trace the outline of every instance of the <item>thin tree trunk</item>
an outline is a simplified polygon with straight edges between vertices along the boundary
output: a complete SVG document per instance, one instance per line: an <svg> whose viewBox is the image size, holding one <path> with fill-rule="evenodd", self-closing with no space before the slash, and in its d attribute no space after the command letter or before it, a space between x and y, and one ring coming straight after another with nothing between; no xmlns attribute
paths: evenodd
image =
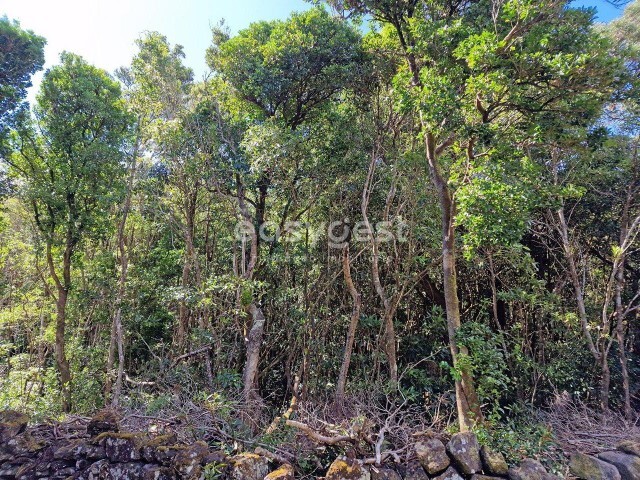
<svg viewBox="0 0 640 480"><path fill-rule="evenodd" d="M436 147L434 135L429 133L425 135L427 155L431 177L438 194L442 218L442 239L443 291L446 307L447 327L451 354L454 368L460 377L455 381L457 406L460 431L467 431L472 428L474 424L482 422L483 418L478 397L473 382L472 375L465 366L463 362L459 362L460 357L470 355L466 348L458 345L456 335L461 326L460 309L457 288L455 234L455 205L451 197L448 185L442 176L437 161L438 151L445 147Z"/></svg>
<svg viewBox="0 0 640 480"><path fill-rule="evenodd" d="M582 331L589 350L596 361L600 361L601 353L597 350L589 329L588 320L582 287L578 273L577 264L571 243L569 239L567 222L564 213L564 206L557 211L557 216L559 220L559 228L566 260L567 260L569 276L574 290Z"/></svg>
<svg viewBox="0 0 640 480"><path fill-rule="evenodd" d="M246 353L247 357L243 374L243 390L245 399L250 400L258 398L256 381L262 340L265 322L265 318L261 309L253 302L248 309L252 319L252 326L247 336L246 345Z"/></svg>
<svg viewBox="0 0 640 480"><path fill-rule="evenodd" d="M372 280L376 291L383 305L383 348L387 361L389 369L389 380L392 385L396 386L398 382L398 374L395 330L393 322L397 305L396 298L389 298L385 291L380 279L378 241L368 217L368 209L377 159L377 152L372 152L367 178L363 190L361 204L361 211L369 240L370 240L372 253L371 264Z"/></svg>
<svg viewBox="0 0 640 480"><path fill-rule="evenodd" d="M65 353L66 313L66 309L70 284L70 277L71 257L73 248L69 239L68 239L63 258L63 278L61 280L56 272L51 249L51 244L49 241L46 248L47 262L49 266L50 274L53 279L57 289L56 310L55 349L55 356L57 368L60 376L60 380L62 397L62 410L66 413L70 412L71 408L71 376L70 365Z"/></svg>
<svg viewBox="0 0 640 480"><path fill-rule="evenodd" d="M262 341L266 320L262 310L254 299L247 309L251 319L251 326L245 339L246 349L246 358L243 373L243 391L246 402L259 399L256 382ZM252 280L254 271L258 260L259 250L258 233L254 227L250 231L251 241L249 261L243 276L244 280ZM240 179L239 175L236 175L236 182L238 190L237 195L239 208L242 216L247 225L253 225L251 216L246 203L244 187Z"/></svg>
<svg viewBox="0 0 640 480"><path fill-rule="evenodd" d="M353 302L352 312L348 329L343 359L338 378L336 388L336 403L341 406L344 400L346 384L356 332L360 316L361 308L361 296L356 288L351 275L351 265L349 253L349 246L347 243L343 250L343 270L345 282Z"/></svg>
<svg viewBox="0 0 640 480"><path fill-rule="evenodd" d="M115 360L115 352L117 348L118 360L118 366L115 385L111 402L114 407L118 406L123 384L125 355L122 319L122 306L126 293L126 286L128 271L128 256L126 248L125 230L126 224L131 207L131 202L133 187L137 165L137 160L140 138L138 134L132 156L127 183L124 203L118 229L117 237L120 265L120 272L118 293L115 312L112 323L111 336L107 368L107 380L105 389L106 399L111 394L112 387L111 374Z"/></svg>

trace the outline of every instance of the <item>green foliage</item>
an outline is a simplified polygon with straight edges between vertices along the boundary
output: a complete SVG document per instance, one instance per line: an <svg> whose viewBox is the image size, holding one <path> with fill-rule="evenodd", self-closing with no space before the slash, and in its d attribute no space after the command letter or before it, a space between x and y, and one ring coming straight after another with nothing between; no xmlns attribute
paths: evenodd
<svg viewBox="0 0 640 480"><path fill-rule="evenodd" d="M355 29L333 17L319 7L305 12L293 14L287 21L256 22L233 38L214 36L215 43L207 52L208 64L235 88L241 98L258 108L267 117L280 117L288 127L296 128L318 106L348 86L354 84L364 73L364 58L360 47L359 36Z"/></svg>
<svg viewBox="0 0 640 480"><path fill-rule="evenodd" d="M310 405L333 401L352 316L356 314L346 393L375 402L380 398L399 399L432 419L454 410L456 380L472 375L487 421L477 427L480 438L517 461L521 456L544 456L554 438L533 416L557 390L596 403L600 375L586 344L567 265L567 250L575 252L589 330L600 346L614 338L615 322L601 327L602 311L614 320L613 300L603 308L614 262L625 261L618 300L629 311L621 342L628 354L633 390L638 360L633 344L640 263L636 237L626 251L620 245L621 234L639 214L636 6L608 28L592 28L594 11L534 0L479 1L353 0L330 2L346 17L373 20L363 39L358 24L317 7L281 21L258 22L232 36L223 25L215 28L207 60L213 71L207 81L195 82L182 48L155 31L143 34L130 67L117 71L118 81L69 52L45 76L32 119L19 106L31 74L40 67L42 40L7 21L0 21L0 31L24 39L20 74L7 99L0 97L0 127L21 112L23 121L12 123L11 152L0 170L9 172L13 187L0 190L0 408L20 408L39 417L60 416L63 408L56 368L55 300L60 291L69 293L65 339L71 368L74 411L86 415L106 403L105 387L115 376L118 360L106 372L117 311L122 319L125 381L119 405L159 416L193 407L206 409L233 437L270 446L297 444L295 430L281 426L268 436L255 438L255 431L289 405L295 383ZM251 419L237 406L253 321L247 309L258 305L265 317L258 362L257 391L263 399L263 416ZM461 350L453 367L447 316L443 254L453 252L462 325L453 338ZM361 305L358 313L344 275L344 251L332 246L327 231L335 220L348 227L350 272ZM390 384L384 346L384 310L392 311L400 383ZM301 453L298 464L311 477L343 448ZM616 342L610 350L613 405L623 399ZM379 234L389 224L395 232L374 242L361 236L364 215ZM566 213L570 248L565 250L557 219L561 207ZM451 214L454 240L444 248L442 218ZM264 228L258 244L238 226L240 221ZM61 291L49 272L70 267ZM204 474L218 479L223 466L210 464Z"/></svg>
<svg viewBox="0 0 640 480"><path fill-rule="evenodd" d="M28 30L23 30L17 21L11 21L5 16L0 18L0 80L0 158L8 154L6 142L10 129L16 126L16 122L23 120L26 114L26 106L22 103L31 84L32 75L43 68L44 62L44 53L45 39Z"/></svg>

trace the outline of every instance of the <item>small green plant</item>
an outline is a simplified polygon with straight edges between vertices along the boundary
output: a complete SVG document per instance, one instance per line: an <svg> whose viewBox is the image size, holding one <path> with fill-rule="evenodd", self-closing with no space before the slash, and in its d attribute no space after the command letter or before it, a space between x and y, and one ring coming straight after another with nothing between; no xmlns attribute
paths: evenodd
<svg viewBox="0 0 640 480"><path fill-rule="evenodd" d="M223 478L225 471L227 465L223 463L214 462L207 464L204 468L204 480L214 480L218 479Z"/></svg>

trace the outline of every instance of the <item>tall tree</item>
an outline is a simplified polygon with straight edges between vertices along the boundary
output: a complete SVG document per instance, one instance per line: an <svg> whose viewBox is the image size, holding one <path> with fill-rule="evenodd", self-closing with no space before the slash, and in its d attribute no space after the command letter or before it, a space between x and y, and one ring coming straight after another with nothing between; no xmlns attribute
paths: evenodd
<svg viewBox="0 0 640 480"><path fill-rule="evenodd" d="M123 170L123 147L128 135L131 120L122 98L119 84L101 70L90 65L80 57L66 52L61 57L61 64L50 69L45 75L37 101L34 125L21 129L16 152L10 161L13 172L24 182L23 196L32 209L33 217L45 245L49 275L54 284L56 295L55 357L60 376L64 412L71 409L71 372L65 348L65 336L67 321L67 303L73 283L72 270L74 255L81 242L88 237L101 234L107 226L105 222L109 208L119 200Z"/></svg>
<svg viewBox="0 0 640 480"><path fill-rule="evenodd" d="M456 227L466 219L485 220L475 223L466 222L467 227L492 226L494 239L512 235L507 228L495 230L498 211L483 215L472 215L460 209L459 187L489 180L488 185L499 184L505 176L504 165L514 160L516 164L527 162L526 147L533 133L531 129L542 112L560 108L575 111L577 116L594 115L596 108L584 100L587 93L597 100L596 89L600 88L604 61L600 40L590 31L591 13L567 8L565 1L532 2L525 0L512 0L500 3L479 0L471 2L406 0L389 2L385 0L355 0L336 3L338 8L370 15L386 27L382 32L391 36L406 60L406 68L399 71L395 86L406 104L419 118L429 176L438 194L442 223L442 260L443 288L451 353L456 380L456 395L460 428L464 431L483 418L469 363L469 351L457 338L461 325L461 315L456 266ZM488 195L501 189L487 188L484 193Z"/></svg>
<svg viewBox="0 0 640 480"><path fill-rule="evenodd" d="M270 137L278 130L283 139L294 137L301 126L312 119L328 101L355 82L361 76L363 60L358 33L351 27L330 15L324 10L316 8L300 14L294 14L286 21L261 22L253 24L232 39L218 31L214 36L214 44L208 51L208 63L224 80L230 84L241 99L253 108L256 127L249 134ZM235 190L242 219L253 226L249 258L242 269L244 280L253 280L260 261L261 251L259 231L268 215L268 194L277 165L263 164L249 186L245 175L237 174ZM246 343L247 356L243 376L244 394L248 399L257 395L256 382L260 352L266 320L257 298L252 298L245 308L252 318ZM295 188L300 179L299 172L295 169L287 173ZM279 222L284 223L289 213L288 207ZM255 190L255 199L249 199L249 190Z"/></svg>

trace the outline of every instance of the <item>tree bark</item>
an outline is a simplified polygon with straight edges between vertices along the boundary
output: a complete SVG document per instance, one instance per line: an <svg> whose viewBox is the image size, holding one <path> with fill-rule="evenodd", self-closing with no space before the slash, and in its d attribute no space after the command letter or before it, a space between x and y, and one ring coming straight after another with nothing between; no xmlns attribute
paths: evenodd
<svg viewBox="0 0 640 480"><path fill-rule="evenodd" d="M425 138L428 164L432 181L437 191L442 218L442 240L443 292L445 300L448 336L450 349L454 368L457 372L458 377L455 382L459 426L461 431L469 431L475 424L484 421L471 373L459 358L470 355L466 347L459 346L456 337L457 333L461 326L460 309L457 288L455 230L455 205L448 186L441 174L437 159L438 151L444 147L436 148L435 139L432 133L426 133Z"/></svg>
<svg viewBox="0 0 640 480"><path fill-rule="evenodd" d="M246 402L250 401L260 399L256 384L261 347L266 319L259 305L254 299L247 309L251 319L251 326L245 339L246 349L246 358L243 373L243 391ZM257 264L259 253L259 248L258 233L250 215L245 196L244 186L241 181L238 174L236 178L238 205L243 219L247 224L253 226L250 233L251 246L250 247L249 261L243 276L244 280L252 280L255 268ZM266 191L264 195L266 199Z"/></svg>
<svg viewBox="0 0 640 480"><path fill-rule="evenodd" d="M60 376L60 380L62 397L62 409L65 414L71 412L71 380L72 380L69 362L67 358L65 349L66 345L65 337L66 329L66 309L68 298L68 294L70 287L70 276L71 258L73 246L68 238L63 257L63 276L61 280L57 273L53 260L51 243L47 241L46 253L50 274L55 283L57 292L56 307L55 352L56 365Z"/></svg>
<svg viewBox="0 0 640 480"><path fill-rule="evenodd" d="M356 288L351 275L351 265L349 251L349 246L347 243L343 250L343 271L345 282L351 297L353 303L352 312L348 329L343 358L336 386L336 403L341 406L344 400L346 384L356 332L360 316L361 308L361 296Z"/></svg>
<svg viewBox="0 0 640 480"><path fill-rule="evenodd" d="M107 367L107 381L105 385L105 401L112 394L111 403L114 407L118 406L123 384L125 355L124 348L124 341L122 321L122 306L126 293L126 287L128 272L128 256L126 247L125 232L126 224L131 207L131 201L137 163L137 159L140 141L140 134L138 134L131 159L124 202L118 227L117 238L120 266L120 273L117 299L115 312L112 324L110 346ZM115 353L117 349L118 367L116 377L115 388L112 393L112 381L111 374L115 360Z"/></svg>
<svg viewBox="0 0 640 480"><path fill-rule="evenodd" d="M396 298L389 298L384 288L380 279L378 241L368 216L368 209L377 159L377 151L372 152L367 178L363 190L361 204L361 211L364 223L367 229L367 235L371 245L371 267L372 279L375 290L383 305L383 329L382 345L388 363L390 383L395 387L398 382L398 374L395 330L393 321L396 309L398 303Z"/></svg>

